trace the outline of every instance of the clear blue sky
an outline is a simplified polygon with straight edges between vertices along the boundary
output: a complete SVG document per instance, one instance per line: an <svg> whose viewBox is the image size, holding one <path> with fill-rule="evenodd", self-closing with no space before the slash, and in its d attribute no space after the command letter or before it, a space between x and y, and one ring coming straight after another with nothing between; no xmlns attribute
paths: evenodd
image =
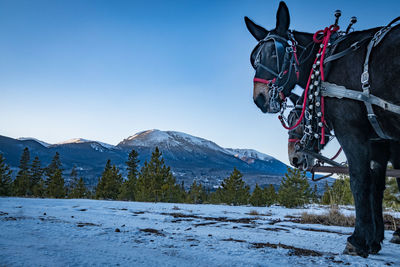
<svg viewBox="0 0 400 267"><path fill-rule="evenodd" d="M249 55L256 43L247 31L243 21L245 15L269 29L275 27L275 16L279 1L133 1L37 0L33 1L1 0L0 5L0 134L12 137L30 136L52 143L78 137L115 144L136 132L149 129L176 130L209 139L224 147L252 148L271 155L287 163L287 133L280 125L275 115L262 114L252 102L252 79L254 74L249 62ZM396 1L286 1L291 13L291 29L313 32L333 23L333 10L342 9L341 26L346 27L350 17L356 15L359 21L354 28L363 29L383 25L400 14L400 3Z"/></svg>

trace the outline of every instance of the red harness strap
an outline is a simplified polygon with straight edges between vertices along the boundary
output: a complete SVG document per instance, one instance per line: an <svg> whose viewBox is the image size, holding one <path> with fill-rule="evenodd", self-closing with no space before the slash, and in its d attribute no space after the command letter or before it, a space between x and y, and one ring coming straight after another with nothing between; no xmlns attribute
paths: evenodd
<svg viewBox="0 0 400 267"><path fill-rule="evenodd" d="M330 39L331 34L338 31L340 27L337 25L332 25L329 27L327 27L323 30L318 31L314 34L313 39L315 43L321 43L323 44L323 48L321 53L320 66L321 79L323 82L325 77L324 75L323 64L327 46ZM321 128L321 139L320 144L325 144L325 123L324 100L324 96L321 96L321 114L322 112L321 120L322 124L323 124ZM317 38L319 34L323 33L323 37L324 38L320 39Z"/></svg>

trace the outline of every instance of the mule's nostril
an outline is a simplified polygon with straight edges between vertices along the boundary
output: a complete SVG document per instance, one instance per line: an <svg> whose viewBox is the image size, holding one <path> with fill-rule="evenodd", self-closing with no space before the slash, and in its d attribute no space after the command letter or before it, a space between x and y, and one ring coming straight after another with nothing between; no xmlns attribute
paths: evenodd
<svg viewBox="0 0 400 267"><path fill-rule="evenodd" d="M257 98L254 101L254 102L257 106L258 107L263 110L264 108L264 107L266 100L264 95L262 94L258 94Z"/></svg>
<svg viewBox="0 0 400 267"><path fill-rule="evenodd" d="M297 157L293 157L292 159L293 165L297 166L298 164L298 158Z"/></svg>

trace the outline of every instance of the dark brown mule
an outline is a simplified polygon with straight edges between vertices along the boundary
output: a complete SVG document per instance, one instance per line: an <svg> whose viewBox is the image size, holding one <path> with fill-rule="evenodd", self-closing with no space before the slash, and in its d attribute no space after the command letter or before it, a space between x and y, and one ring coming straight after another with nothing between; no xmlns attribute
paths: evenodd
<svg viewBox="0 0 400 267"><path fill-rule="evenodd" d="M400 115L375 106L373 108L382 130L391 141L380 139L367 117L366 105L362 102L344 98L325 97L325 122L333 130L338 141L342 147L348 161L351 180L351 187L355 202L356 216L355 230L349 238L345 253L354 253L366 257L371 253L377 253L381 248L381 243L384 238L384 230L382 210L382 201L385 184L385 173L387 164L391 156L392 142L400 142ZM283 98L292 96L291 91L296 84L306 89L308 78L319 48L313 44L313 34L294 31L289 31L290 18L288 9L285 3L281 2L278 9L276 28L269 31L245 18L247 28L259 43L252 54L251 61L256 72L254 81L253 98L255 103L263 112L274 113L278 112L281 107ZM395 26L372 51L369 61L369 82L371 94L389 101L394 104L400 104L400 43L400 27ZM350 54L332 62L328 76L324 81L362 92L360 80L367 51L367 42L362 42L359 48ZM350 33L336 48L337 53L343 51L357 41L364 39L371 39L380 28ZM286 58L288 48L293 44L285 42L293 39L297 41L298 55L299 64L293 69L293 53ZM394 163L399 164L399 158L394 158Z"/></svg>

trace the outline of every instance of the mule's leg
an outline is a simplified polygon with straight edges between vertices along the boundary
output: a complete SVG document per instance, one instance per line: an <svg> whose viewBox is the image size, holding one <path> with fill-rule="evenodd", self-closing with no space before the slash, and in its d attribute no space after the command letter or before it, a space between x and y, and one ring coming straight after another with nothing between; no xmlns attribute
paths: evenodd
<svg viewBox="0 0 400 267"><path fill-rule="evenodd" d="M385 188L385 177L387 165L389 158L390 151L389 150L389 141L383 141L375 142L371 141L371 160L370 164L371 170L371 188L372 196L371 203L373 211L374 235L374 239L369 249L371 254L376 254L380 251L381 247L381 243L384 238L384 230L383 213L382 206L383 196Z"/></svg>
<svg viewBox="0 0 400 267"><path fill-rule="evenodd" d="M400 169L400 143L392 141L390 144L390 150L391 154L390 156L390 160L394 169ZM390 242L398 244L400 244L400 228L397 228L395 232L394 231L393 236ZM396 178L398 186L399 192L400 190L400 177Z"/></svg>
<svg viewBox="0 0 400 267"><path fill-rule="evenodd" d="M350 184L354 199L356 212L356 219L354 232L348 239L348 243L344 251L345 254L358 255L363 257L367 257L369 253L369 248L372 244L374 240L374 233L373 212L371 202L372 197L371 190L370 152L369 141L365 135L357 129L354 129L350 134L344 127L340 127L336 133L337 138L345 153L349 164ZM345 132L341 132L342 128Z"/></svg>

